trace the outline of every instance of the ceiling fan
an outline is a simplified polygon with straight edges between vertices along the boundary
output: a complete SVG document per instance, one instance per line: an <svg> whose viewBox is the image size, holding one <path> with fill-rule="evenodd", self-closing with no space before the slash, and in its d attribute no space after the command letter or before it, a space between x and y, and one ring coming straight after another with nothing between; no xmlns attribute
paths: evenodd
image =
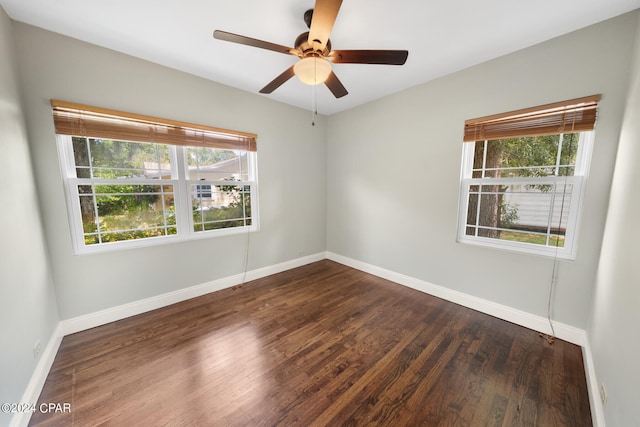
<svg viewBox="0 0 640 427"><path fill-rule="evenodd" d="M408 50L332 50L329 36L343 0L316 0L314 8L305 12L304 19L310 31L300 34L296 39L293 48L215 29L213 36L217 39L251 46L286 54L298 56L300 60L283 72L258 92L266 94L271 93L295 75L305 84L312 85L325 84L337 99L349 93L333 71L330 62L335 63L402 65L405 63L408 56Z"/></svg>

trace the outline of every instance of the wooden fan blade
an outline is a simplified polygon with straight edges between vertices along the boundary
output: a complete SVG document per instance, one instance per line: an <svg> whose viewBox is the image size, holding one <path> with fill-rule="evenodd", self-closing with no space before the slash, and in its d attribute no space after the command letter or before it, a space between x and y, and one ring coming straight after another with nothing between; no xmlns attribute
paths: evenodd
<svg viewBox="0 0 640 427"><path fill-rule="evenodd" d="M326 46L332 29L342 3L342 0L316 0L308 38L308 43L317 50L323 50Z"/></svg>
<svg viewBox="0 0 640 427"><path fill-rule="evenodd" d="M325 82L325 84L333 94L337 98L341 98L349 93L337 77L335 73L332 71L329 76Z"/></svg>
<svg viewBox="0 0 640 427"><path fill-rule="evenodd" d="M348 63L371 64L396 65L402 65L406 62L408 55L408 51L404 50L333 50L328 57L329 60L335 63Z"/></svg>
<svg viewBox="0 0 640 427"><path fill-rule="evenodd" d="M219 30L215 30L212 36L216 39L235 43L251 46L286 54L297 55L297 51L292 48L252 38L227 32Z"/></svg>
<svg viewBox="0 0 640 427"><path fill-rule="evenodd" d="M279 87L287 81L294 76L294 67L293 65L287 69L259 91L260 93L269 94Z"/></svg>

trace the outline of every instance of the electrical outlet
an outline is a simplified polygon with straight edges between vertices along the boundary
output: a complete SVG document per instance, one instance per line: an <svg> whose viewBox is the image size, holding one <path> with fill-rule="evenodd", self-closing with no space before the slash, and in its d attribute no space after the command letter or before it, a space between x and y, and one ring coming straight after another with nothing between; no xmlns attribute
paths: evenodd
<svg viewBox="0 0 640 427"><path fill-rule="evenodd" d="M603 407L605 407L607 403L608 398L606 389L604 384L601 384L600 391L600 395Z"/></svg>
<svg viewBox="0 0 640 427"><path fill-rule="evenodd" d="M34 358L37 358L39 355L41 351L41 345L40 341L37 341L33 348L33 352Z"/></svg>

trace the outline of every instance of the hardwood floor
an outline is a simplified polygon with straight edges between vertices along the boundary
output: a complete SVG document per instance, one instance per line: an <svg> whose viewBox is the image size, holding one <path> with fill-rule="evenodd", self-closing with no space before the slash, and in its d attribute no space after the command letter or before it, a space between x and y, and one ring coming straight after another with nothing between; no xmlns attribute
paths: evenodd
<svg viewBox="0 0 640 427"><path fill-rule="evenodd" d="M421 293L327 260L65 337L47 379L37 407L42 403L70 403L71 412L34 413L30 425L39 426L286 426L367 425L420 426L592 426L581 348L557 339L552 346L533 331Z"/></svg>

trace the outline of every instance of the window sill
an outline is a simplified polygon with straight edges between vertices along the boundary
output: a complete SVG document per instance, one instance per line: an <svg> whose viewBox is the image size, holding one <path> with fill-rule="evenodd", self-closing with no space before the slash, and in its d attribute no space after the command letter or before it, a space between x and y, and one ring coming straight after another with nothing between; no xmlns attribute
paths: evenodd
<svg viewBox="0 0 640 427"><path fill-rule="evenodd" d="M73 255L86 255L115 252L133 249L150 247L205 239L236 235L241 235L259 231L257 224L252 226L238 227L193 233L185 237L177 235L152 237L142 239L113 242L91 245L84 245L81 247L74 247Z"/></svg>
<svg viewBox="0 0 640 427"><path fill-rule="evenodd" d="M575 253L566 248L536 245L536 244L498 240L489 238L475 237L471 238L467 237L457 238L457 242L460 243L500 250L521 253L538 256L568 260L572 261L576 259Z"/></svg>

